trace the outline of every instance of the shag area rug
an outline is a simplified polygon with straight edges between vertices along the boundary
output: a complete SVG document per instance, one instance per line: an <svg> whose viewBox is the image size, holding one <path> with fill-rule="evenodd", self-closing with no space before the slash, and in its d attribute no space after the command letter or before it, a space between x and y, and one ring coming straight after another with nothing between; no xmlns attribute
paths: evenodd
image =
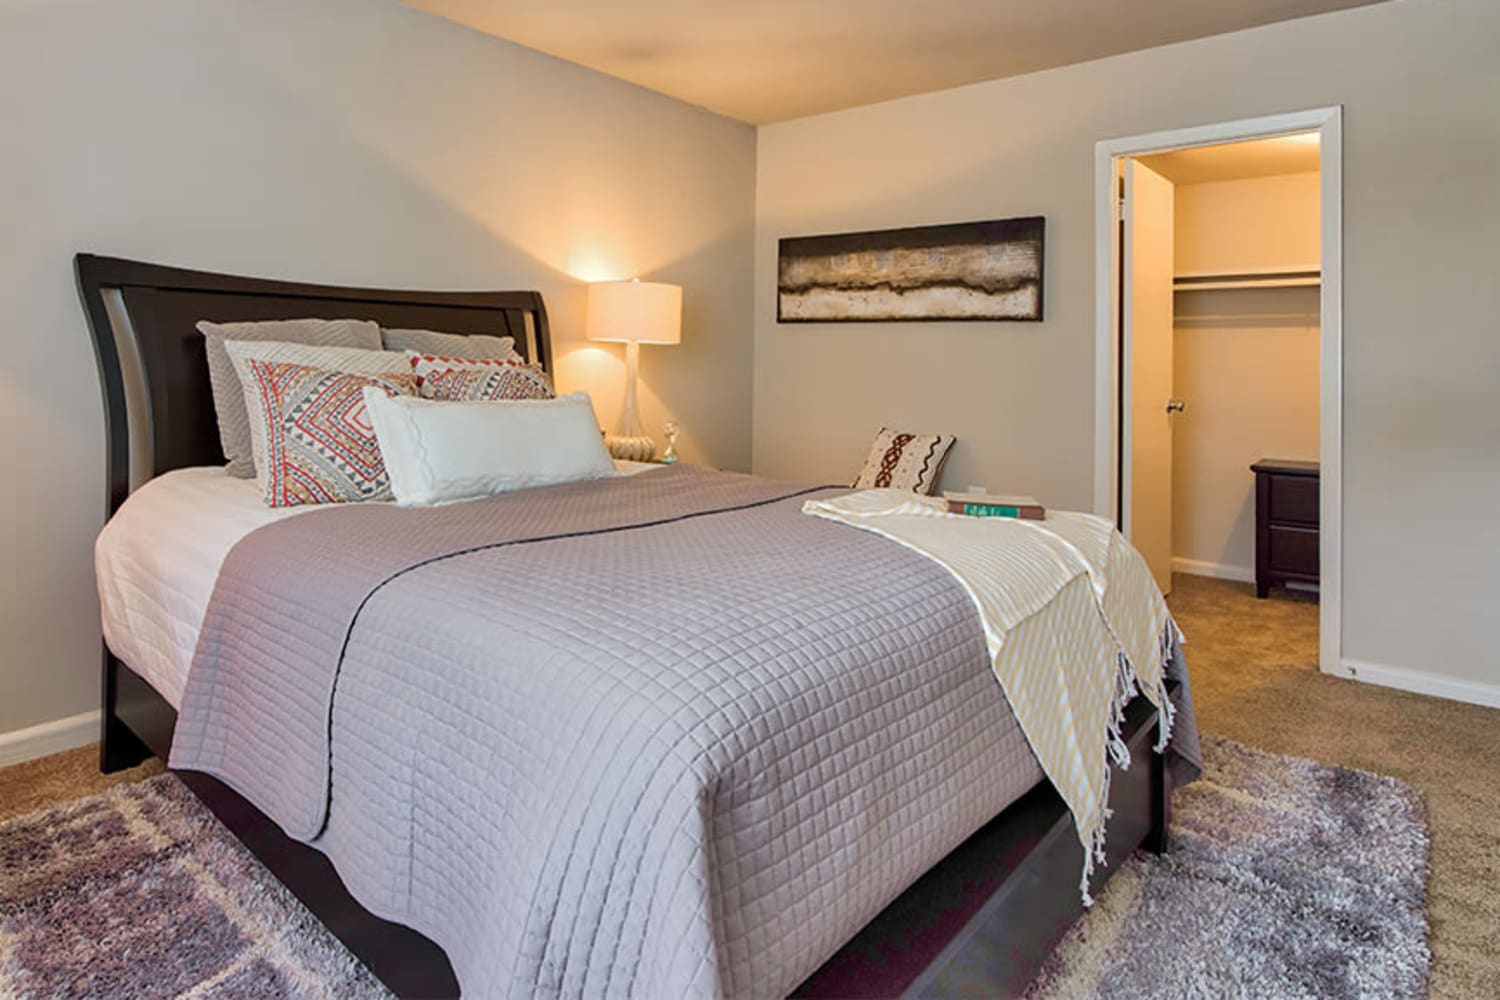
<svg viewBox="0 0 1500 1000"><path fill-rule="evenodd" d="M1094 998L1424 998L1430 960L1427 944L1426 895L1429 847L1424 806L1418 793L1398 779L1261 752L1222 738L1204 736L1205 777L1175 793L1170 852L1160 858L1138 852L1115 875L1094 906L1066 935L1027 995L1035 1000Z"/></svg>
<svg viewBox="0 0 1500 1000"><path fill-rule="evenodd" d="M1138 854L1116 874L1094 908L1071 930L1030 991L1035 998L1416 997L1424 994L1428 964L1424 908L1428 842L1422 805L1414 790L1394 779L1261 753L1226 740L1204 737L1206 778L1176 792L1172 850L1164 858ZM384 988L217 821L174 776L164 775L0 824L0 997L388 997Z"/></svg>
<svg viewBox="0 0 1500 1000"><path fill-rule="evenodd" d="M389 997L382 985L237 841L177 778L168 774L17 818L0 825L0 997L46 998L287 997Z"/></svg>

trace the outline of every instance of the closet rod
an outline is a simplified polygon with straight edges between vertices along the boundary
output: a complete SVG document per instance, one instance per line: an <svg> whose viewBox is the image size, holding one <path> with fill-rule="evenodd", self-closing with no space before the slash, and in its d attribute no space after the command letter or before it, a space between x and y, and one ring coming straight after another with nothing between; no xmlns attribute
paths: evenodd
<svg viewBox="0 0 1500 1000"><path fill-rule="evenodd" d="M1316 286L1320 284L1320 269L1300 269L1298 270L1214 272L1187 273L1175 275L1173 281L1175 290L1215 289Z"/></svg>

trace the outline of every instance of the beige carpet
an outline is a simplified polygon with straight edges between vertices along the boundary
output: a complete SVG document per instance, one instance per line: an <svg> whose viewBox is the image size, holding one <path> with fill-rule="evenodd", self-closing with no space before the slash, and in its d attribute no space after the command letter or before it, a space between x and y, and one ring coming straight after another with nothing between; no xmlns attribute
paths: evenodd
<svg viewBox="0 0 1500 1000"><path fill-rule="evenodd" d="M1438 998L1500 997L1500 732L1500 711L1407 694L1322 675L1317 670L1317 604L1280 594L1258 602L1248 586L1179 575L1169 602L1189 640L1187 650L1202 729L1267 750L1399 777L1425 795L1431 839L1431 996ZM0 770L0 819L96 792L118 780L139 780L160 770L155 763L107 779L96 772L97 748L90 747Z"/></svg>
<svg viewBox="0 0 1500 1000"><path fill-rule="evenodd" d="M138 781L163 772L163 765L154 758L136 768L110 775L101 774L98 768L99 745L91 745L0 769L0 822L61 802L93 795L121 782Z"/></svg>

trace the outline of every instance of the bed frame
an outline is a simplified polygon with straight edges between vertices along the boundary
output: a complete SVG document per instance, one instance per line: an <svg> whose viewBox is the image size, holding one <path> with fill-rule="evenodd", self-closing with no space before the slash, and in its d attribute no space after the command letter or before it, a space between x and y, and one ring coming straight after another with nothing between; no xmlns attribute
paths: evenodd
<svg viewBox="0 0 1500 1000"><path fill-rule="evenodd" d="M537 291L431 292L343 288L223 275L80 253L75 259L79 291L96 351L106 413L108 509L111 516L135 485L175 468L223 463L198 320L230 321L312 317L369 319L385 326L510 335L526 358L552 370L546 307ZM1059 938L1082 912L1078 881L1084 857L1069 812L1049 782L1043 781L939 862L793 992L801 997L1002 996L1021 994ZM442 948L412 929L377 918L353 899L322 852L287 837L270 819L226 785L199 772L177 774L247 848L397 995L457 996L458 984ZM1164 851L1172 783L1163 756L1153 752L1157 728L1156 711L1139 697L1128 708L1124 733L1134 766L1114 776L1106 857L1096 886L1138 847ZM153 754L166 760L177 715L154 688L104 648L102 678L101 770L109 772L135 765Z"/></svg>

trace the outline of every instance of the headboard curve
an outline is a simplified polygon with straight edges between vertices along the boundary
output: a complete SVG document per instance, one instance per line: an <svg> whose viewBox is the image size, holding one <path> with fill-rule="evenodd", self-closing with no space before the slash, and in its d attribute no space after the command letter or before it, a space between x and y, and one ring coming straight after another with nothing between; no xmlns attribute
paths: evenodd
<svg viewBox="0 0 1500 1000"><path fill-rule="evenodd" d="M385 327L427 329L464 334L510 335L525 358L552 372L550 336L543 298L537 291L432 291L349 288L211 273L80 252L74 259L78 287L98 361L106 421L108 509L111 516L131 491L131 441L149 442L149 456L140 470L149 477L177 468L224 463L210 389L204 343L194 324L200 320L231 321L308 318L352 318L373 321ZM145 397L128 407L127 378L142 380ZM135 358L122 357L120 336L133 343ZM132 434L131 413L149 425Z"/></svg>

